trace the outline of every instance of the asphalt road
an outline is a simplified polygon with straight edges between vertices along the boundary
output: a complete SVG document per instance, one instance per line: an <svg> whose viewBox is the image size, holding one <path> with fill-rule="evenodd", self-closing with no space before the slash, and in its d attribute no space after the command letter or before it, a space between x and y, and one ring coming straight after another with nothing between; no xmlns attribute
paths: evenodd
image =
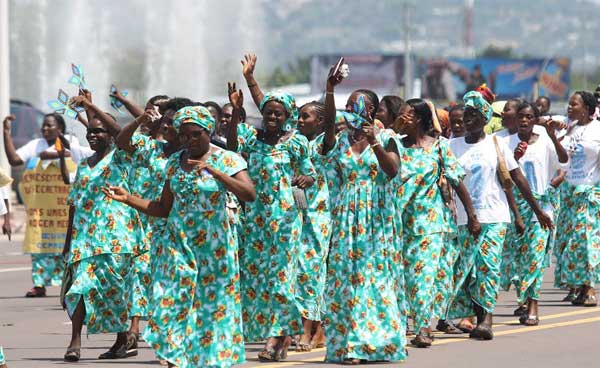
<svg viewBox="0 0 600 368"><path fill-rule="evenodd" d="M600 367L600 308L575 307L561 301L567 292L552 288L552 272L547 271L540 304L541 325L534 327L522 327L512 313L514 307L514 292L502 292L494 320L495 339L490 342L472 341L464 336L444 336L438 333L433 347L426 349L409 348L409 358L403 363L381 364L377 366L428 367L533 367ZM58 302L59 288L49 288L49 297L40 299L26 299L22 296L31 286L29 257L20 253L21 235L11 241L0 240L0 343L4 348L10 368L32 367L41 368L67 364L61 360L70 337L70 324L67 314L61 308ZM110 362L96 360L97 356L113 344L114 335L83 335L82 360L76 364L92 367L160 367L151 349L142 341L137 357ZM255 359L261 345L251 344L247 346L247 362L244 367L312 367L331 366L323 364L324 348L306 354L291 352L287 362L268 364L260 363Z"/></svg>

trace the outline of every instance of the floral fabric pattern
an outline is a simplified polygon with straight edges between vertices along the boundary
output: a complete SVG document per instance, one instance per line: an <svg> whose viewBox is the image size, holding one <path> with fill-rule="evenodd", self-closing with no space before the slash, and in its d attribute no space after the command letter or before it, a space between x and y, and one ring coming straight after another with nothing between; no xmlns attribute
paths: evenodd
<svg viewBox="0 0 600 368"><path fill-rule="evenodd" d="M495 307L498 294L500 279L500 260L506 229L506 223L481 223L482 230L477 240L473 239L466 226L459 226L457 251L460 255L455 265L454 277L455 285L453 297L447 310L447 315L445 319L463 318L473 315L473 303L479 304L487 313L493 313Z"/></svg>
<svg viewBox="0 0 600 368"><path fill-rule="evenodd" d="M182 368L193 367L227 367L245 362L242 332L238 258L238 248L226 209L227 191L223 184L205 171L184 171L180 166L181 153L175 153L168 161L166 173L174 199L165 230L157 241L164 253L158 258L154 280L149 324L143 335L159 357ZM212 167L230 176L246 169L246 163L235 153L216 148L205 161Z"/></svg>
<svg viewBox="0 0 600 368"><path fill-rule="evenodd" d="M256 186L257 200L246 204L243 236L244 242L240 250L240 261L243 309L244 335L247 341L255 341L274 336L295 335L301 331L301 306L297 297L297 273L302 220L293 198L291 181L296 166L300 174L317 177L310 159L307 139L295 131L284 141L272 146L264 143L257 139L257 130L246 124L239 124L238 129L238 151L247 153L249 174Z"/></svg>
<svg viewBox="0 0 600 368"><path fill-rule="evenodd" d="M45 254L42 253L38 254L31 254L32 270L32 276L33 286L37 287L54 286L60 286L62 282L62 277L64 269L64 257L60 254Z"/></svg>
<svg viewBox="0 0 600 368"><path fill-rule="evenodd" d="M405 342L406 321L403 315L403 293L398 291L404 288L401 251L399 243L398 220L395 216L394 189L396 185L380 168L373 150L368 146L360 155L352 152L347 131L337 137L335 146L327 153L341 174L339 197L332 212L334 220L333 230L328 260L327 283L325 295L326 314L325 319L325 334L327 338L327 348L326 361L331 362L341 362L346 359L354 359L400 361L406 359ZM395 137L392 131L377 132L377 140L386 148Z"/></svg>

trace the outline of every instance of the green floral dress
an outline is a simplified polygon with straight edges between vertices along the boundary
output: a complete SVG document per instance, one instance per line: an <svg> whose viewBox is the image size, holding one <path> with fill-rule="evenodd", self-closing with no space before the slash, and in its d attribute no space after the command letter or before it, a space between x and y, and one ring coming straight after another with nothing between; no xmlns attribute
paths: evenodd
<svg viewBox="0 0 600 368"><path fill-rule="evenodd" d="M406 322L402 315L403 295L398 291L404 288L402 277L402 261L395 204L394 182L380 168L373 150L368 147L359 155L352 152L347 132L342 132L336 139L335 145L327 154L341 174L341 188L332 213L334 221L328 261L327 282L325 296L325 334L327 338L327 348L326 361L339 362L349 359L400 361L406 359L405 342ZM395 136L393 132L385 130L377 133L377 140L386 148Z"/></svg>
<svg viewBox="0 0 600 368"><path fill-rule="evenodd" d="M326 276L326 264L331 234L331 214L329 204L329 190L325 173L331 160L320 154L324 135L320 136L309 142L310 156L317 172L317 178L314 185L305 190L308 207L302 214L303 222L299 258L298 281L298 296L302 309L302 317L314 321L320 321L323 313L323 298Z"/></svg>
<svg viewBox="0 0 600 368"><path fill-rule="evenodd" d="M447 181L456 187L465 174L445 141L437 141L427 148L405 148L401 149L399 178L401 186L398 194L404 204L402 214L404 277L406 288L406 293L410 315L414 318L416 331L430 326L435 305L443 305L449 297L448 292L440 296L434 286L438 278L448 284L452 270L452 263L442 262L448 249L443 246L449 242L448 234L456 229L450 211L443 201L438 183L442 155L445 174Z"/></svg>
<svg viewBox="0 0 600 368"><path fill-rule="evenodd" d="M150 320L143 336L160 357L182 368L193 367L226 367L244 362L245 358L243 344L239 287L238 246L231 227L226 209L227 189L206 171L184 171L180 164L182 151L171 156L166 167L166 176L174 199L165 230L157 241L165 252L157 261L152 296ZM246 169L246 163L235 153L215 148L206 161L212 167L230 176Z"/></svg>
<svg viewBox="0 0 600 368"><path fill-rule="evenodd" d="M247 341L255 341L274 336L295 335L301 332L301 307L297 295L297 273L302 225L302 219L294 201L291 183L294 174L293 165L298 168L299 173L315 178L316 174L310 158L307 138L294 131L285 141L272 146L257 139L257 130L246 124L239 124L238 129L238 150L247 154L249 174L256 186L257 200L246 204L243 236L244 242L240 250L240 261L243 309L244 335Z"/></svg>
<svg viewBox="0 0 600 368"><path fill-rule="evenodd" d="M127 176L113 150L93 167L88 166L88 160L83 160L78 167L77 175L67 200L68 204L75 208L73 223L71 246L67 262L73 269L73 283L66 295L65 300L68 313L72 316L79 301L83 299L86 311L85 323L89 333L124 332L127 328L126 323L129 317L130 290L132 282L132 269L134 258L147 251L147 243L143 232L139 231L141 224L137 211L123 204L108 198L100 190L107 185L119 186L128 189Z"/></svg>

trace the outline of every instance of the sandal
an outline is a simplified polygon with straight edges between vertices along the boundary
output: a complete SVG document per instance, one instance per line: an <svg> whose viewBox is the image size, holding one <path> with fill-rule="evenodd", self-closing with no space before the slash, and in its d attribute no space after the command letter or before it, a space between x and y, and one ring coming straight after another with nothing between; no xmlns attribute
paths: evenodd
<svg viewBox="0 0 600 368"><path fill-rule="evenodd" d="M265 348L260 352L258 353L258 357L259 361L264 362L276 362L276 351L273 349L269 349Z"/></svg>
<svg viewBox="0 0 600 368"><path fill-rule="evenodd" d="M304 342L302 338L296 342L295 351L298 352L310 352L312 349L312 345L313 344Z"/></svg>
<svg viewBox="0 0 600 368"><path fill-rule="evenodd" d="M525 326L537 326L539 323L539 319L537 315L524 315L519 318L520 325L521 324Z"/></svg>
<svg viewBox="0 0 600 368"><path fill-rule="evenodd" d="M582 305L585 307L594 307L598 305L598 303L596 295L589 295L589 294L584 297L584 298L581 305Z"/></svg>
<svg viewBox="0 0 600 368"><path fill-rule="evenodd" d="M341 364L344 365L358 365L362 362L358 359L354 358L346 358L348 359L344 359Z"/></svg>
<svg viewBox="0 0 600 368"><path fill-rule="evenodd" d="M80 348L67 348L67 350L64 356L64 361L67 362L78 362L80 358Z"/></svg>
<svg viewBox="0 0 600 368"><path fill-rule="evenodd" d="M419 348L426 348L431 346L433 341L433 336L420 334L415 337L415 338L411 340L411 344L412 344Z"/></svg>
<svg viewBox="0 0 600 368"><path fill-rule="evenodd" d="M519 317L525 315L527 315L528 311L527 307L524 303L523 305L521 305L516 309L513 311L513 315Z"/></svg>
<svg viewBox="0 0 600 368"><path fill-rule="evenodd" d="M452 321L440 320L439 320L436 326L436 330L448 334L461 334L464 332L463 331L456 327Z"/></svg>
<svg viewBox="0 0 600 368"><path fill-rule="evenodd" d="M322 326L319 326L313 335L311 342L311 347L312 349L321 348L325 347L326 341L324 330Z"/></svg>
<svg viewBox="0 0 600 368"><path fill-rule="evenodd" d="M38 297L46 297L46 288L42 286L43 287L36 287L38 286L34 287L25 294L25 297L29 298Z"/></svg>

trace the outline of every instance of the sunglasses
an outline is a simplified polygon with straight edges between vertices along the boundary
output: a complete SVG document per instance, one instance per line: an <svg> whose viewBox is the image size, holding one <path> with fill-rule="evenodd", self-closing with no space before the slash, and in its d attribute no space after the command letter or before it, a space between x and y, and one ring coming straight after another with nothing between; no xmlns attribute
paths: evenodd
<svg viewBox="0 0 600 368"><path fill-rule="evenodd" d="M92 128L87 130L87 134L97 134L108 133L108 131L104 129L100 128Z"/></svg>

